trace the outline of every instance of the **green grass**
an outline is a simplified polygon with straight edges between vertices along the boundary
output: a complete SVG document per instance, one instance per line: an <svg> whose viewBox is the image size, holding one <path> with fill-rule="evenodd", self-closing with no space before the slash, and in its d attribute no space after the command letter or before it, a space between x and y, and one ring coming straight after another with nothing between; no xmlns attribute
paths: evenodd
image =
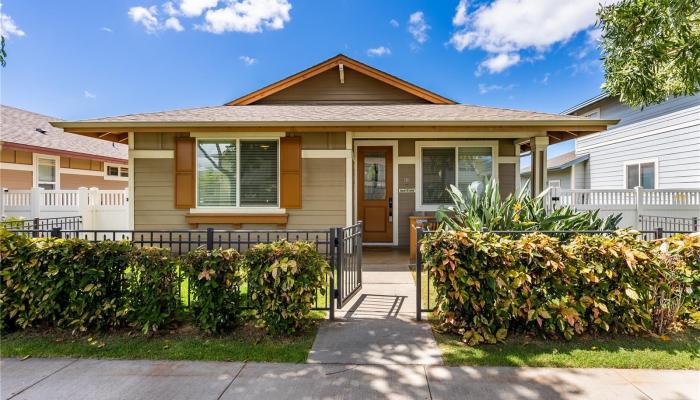
<svg viewBox="0 0 700 400"><path fill-rule="evenodd" d="M428 272L424 270L421 273L421 300L423 308L428 309L432 309L436 306L437 302L437 296L436 291L433 284L432 279L428 279ZM410 266L411 273L415 283L416 281L416 273L415 266Z"/></svg>
<svg viewBox="0 0 700 400"><path fill-rule="evenodd" d="M61 331L39 332L19 332L3 335L0 345L0 354L4 357L68 357L91 358L187 360L240 361L252 361L302 363L306 361L315 336L317 325L313 324L307 331L294 336L272 337L253 327L243 327L229 334L220 336L205 335L181 330L177 332L150 337L124 332L76 337Z"/></svg>
<svg viewBox="0 0 700 400"><path fill-rule="evenodd" d="M692 329L686 333L673 335L667 340L649 337L579 338L569 341L547 341L522 337L513 337L500 344L470 347L461 342L458 336L438 333L435 334L446 365L496 366L570 367L585 368L601 367L620 368L689 369L700 370L700 330Z"/></svg>

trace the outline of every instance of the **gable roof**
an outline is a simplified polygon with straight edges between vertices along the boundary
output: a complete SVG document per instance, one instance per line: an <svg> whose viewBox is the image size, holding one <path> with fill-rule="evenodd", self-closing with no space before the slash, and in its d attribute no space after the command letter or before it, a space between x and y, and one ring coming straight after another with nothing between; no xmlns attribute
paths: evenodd
<svg viewBox="0 0 700 400"><path fill-rule="evenodd" d="M251 105L265 98L336 67L343 66L343 68L348 68L389 85L404 91L431 103L436 104L456 104L456 102L389 74L353 59L342 54L340 54L274 83L252 92L229 102L224 105L229 106L236 106Z"/></svg>
<svg viewBox="0 0 700 400"><path fill-rule="evenodd" d="M126 162L128 158L127 154L128 146L123 144L115 143L65 132L61 129L53 127L48 121L58 121L56 118L0 104L0 143L6 148L12 148L21 150L54 154L122 163Z"/></svg>

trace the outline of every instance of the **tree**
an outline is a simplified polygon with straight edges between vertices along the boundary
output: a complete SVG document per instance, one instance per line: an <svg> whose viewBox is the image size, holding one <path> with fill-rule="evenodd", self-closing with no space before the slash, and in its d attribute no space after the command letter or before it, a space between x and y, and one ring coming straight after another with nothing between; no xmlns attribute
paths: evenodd
<svg viewBox="0 0 700 400"><path fill-rule="evenodd" d="M5 50L5 38L4 36L0 36L0 65L3 67L7 66L6 65L6 60L7 54Z"/></svg>
<svg viewBox="0 0 700 400"><path fill-rule="evenodd" d="M623 0L615 4L601 7L598 14L602 31L601 46L604 54L603 58L605 74L603 89L612 95L618 95L621 101L631 106L636 107L662 102L670 96L693 95L700 86L700 0Z"/></svg>

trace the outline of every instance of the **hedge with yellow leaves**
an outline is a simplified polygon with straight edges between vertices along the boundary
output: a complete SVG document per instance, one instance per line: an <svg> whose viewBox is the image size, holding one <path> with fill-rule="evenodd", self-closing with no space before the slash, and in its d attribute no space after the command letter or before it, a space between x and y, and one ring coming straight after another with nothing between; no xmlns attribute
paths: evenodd
<svg viewBox="0 0 700 400"><path fill-rule="evenodd" d="M663 241L643 241L632 232L620 231L613 235L580 235L565 243L556 238L537 233L515 238L471 231L439 231L424 238L421 244L425 268L429 268L438 297L436 313L444 330L462 335L465 342L471 345L502 341L512 332L536 333L549 338L572 338L585 332L596 333L606 332L624 334L658 331L652 313L660 307L668 310L668 304L658 304L669 298L680 299L681 306L673 309L673 316L664 310L663 316L673 319L691 307L697 307L697 284L700 273L700 237L680 236ZM667 257L672 251L675 257Z"/></svg>

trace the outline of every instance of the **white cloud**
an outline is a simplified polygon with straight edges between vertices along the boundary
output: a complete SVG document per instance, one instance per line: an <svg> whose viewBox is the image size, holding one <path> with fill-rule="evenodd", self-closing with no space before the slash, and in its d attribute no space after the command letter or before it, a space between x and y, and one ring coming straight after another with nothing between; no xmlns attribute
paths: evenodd
<svg viewBox="0 0 700 400"><path fill-rule="evenodd" d="M499 91L509 91L516 87L518 85L513 84L505 85L491 84L493 85L480 84L478 85L479 93L482 94L486 94L490 92Z"/></svg>
<svg viewBox="0 0 700 400"><path fill-rule="evenodd" d="M96 95L93 93L87 90L84 90L84 96L85 98L94 99L96 98Z"/></svg>
<svg viewBox="0 0 700 400"><path fill-rule="evenodd" d="M148 8L141 6L136 6L130 8L128 12L129 17L136 23L142 24L148 33L155 33L159 28L160 24L157 17L157 10L155 6L152 6Z"/></svg>
<svg viewBox="0 0 700 400"><path fill-rule="evenodd" d="M142 6L130 7L128 14L131 19L136 23L140 23L145 29L148 34L153 34L161 30L171 29L179 32L184 30L184 29L180 22L176 17L172 16L163 21L159 18L157 6L151 6L147 8ZM165 3L163 7L168 15L170 15L172 4Z"/></svg>
<svg viewBox="0 0 700 400"><path fill-rule="evenodd" d="M196 17L201 15L204 11L209 9L214 8L219 4L219 0L181 0L179 8L185 16L190 17Z"/></svg>
<svg viewBox="0 0 700 400"><path fill-rule="evenodd" d="M370 56L377 56L379 57L392 54L390 48L388 48L384 46L380 46L375 48L371 48L367 50L367 54Z"/></svg>
<svg viewBox="0 0 700 400"><path fill-rule="evenodd" d="M410 15L408 25L408 31L418 43L424 43L428 40L428 36L427 32L431 27L425 22L424 15L423 11L417 11Z"/></svg>
<svg viewBox="0 0 700 400"><path fill-rule="evenodd" d="M25 36L25 32L18 27L12 18L8 15L0 12L0 34L5 37L16 36L20 37ZM0 2L0 10L2 6Z"/></svg>
<svg viewBox="0 0 700 400"><path fill-rule="evenodd" d="M399 23L396 19L391 19L389 22L390 25L395 28L398 28L400 24Z"/></svg>
<svg viewBox="0 0 700 400"><path fill-rule="evenodd" d="M182 14L172 1L166 1L168 2L162 4L162 8L165 13L170 16L178 16Z"/></svg>
<svg viewBox="0 0 700 400"><path fill-rule="evenodd" d="M258 60L252 57L244 55L243 55L239 57L239 60L243 61L247 66L250 66L256 63L257 63Z"/></svg>
<svg viewBox="0 0 700 400"><path fill-rule="evenodd" d="M504 65L501 71L520 61L512 62L519 51L530 50L541 53L548 50L552 45L570 40L576 33L589 28L596 22L596 13L600 3L607 4L617 0L496 0L486 5L482 5L469 13L467 1L461 0L456 8L453 23L458 29L452 36L450 42L459 52L465 49L479 49L496 55L483 63L496 66L494 72Z"/></svg>
<svg viewBox="0 0 700 400"><path fill-rule="evenodd" d="M483 69L489 70L487 71L492 74L501 72L510 67L520 62L521 58L518 53L501 53L494 56L489 57L480 64L477 70L477 74L481 73Z"/></svg>
<svg viewBox="0 0 700 400"><path fill-rule="evenodd" d="M208 10L205 15L205 23L198 28L210 32L218 34L231 31L251 33L260 32L264 29L277 30L284 28L284 24L290 20L289 13L292 7L288 0L230 0L227 6L221 8Z"/></svg>
<svg viewBox="0 0 700 400"><path fill-rule="evenodd" d="M101 31L109 33L114 33L114 32L111 28L107 27L101 27L100 30Z"/></svg>
<svg viewBox="0 0 700 400"><path fill-rule="evenodd" d="M164 26L168 29L172 29L179 32L183 31L184 29L177 17L169 17L165 22Z"/></svg>

